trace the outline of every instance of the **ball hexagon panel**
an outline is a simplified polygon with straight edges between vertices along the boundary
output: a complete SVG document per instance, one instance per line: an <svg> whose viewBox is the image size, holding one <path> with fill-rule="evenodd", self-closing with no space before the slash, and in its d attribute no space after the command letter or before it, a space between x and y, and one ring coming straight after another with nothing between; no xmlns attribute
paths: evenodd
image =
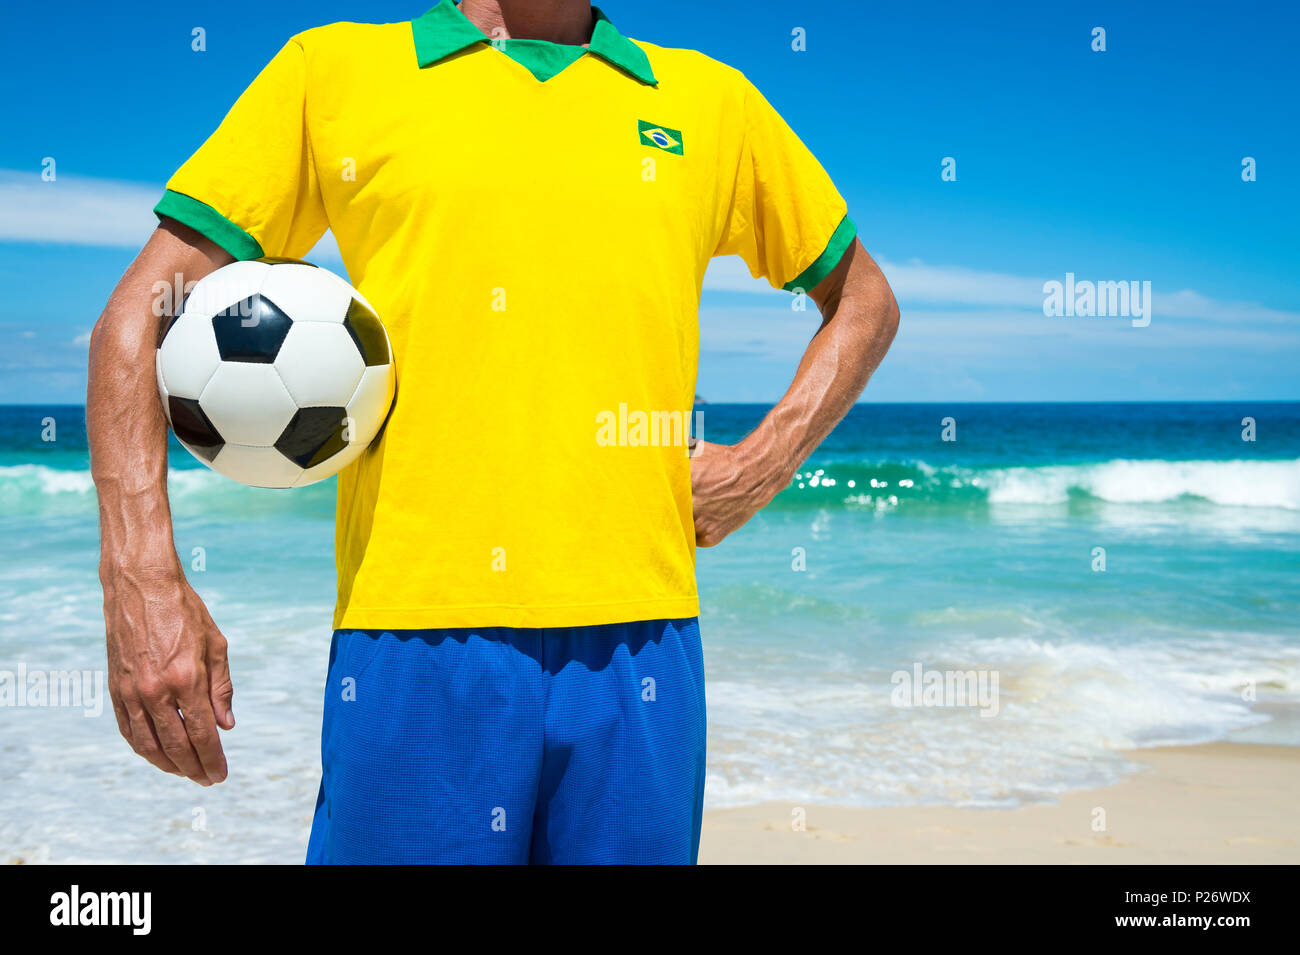
<svg viewBox="0 0 1300 955"><path fill-rule="evenodd" d="M349 444L323 462L303 470L294 487L301 487L306 486L328 478L339 472L363 454L367 447L366 443L357 441Z"/></svg>
<svg viewBox="0 0 1300 955"><path fill-rule="evenodd" d="M224 362L273 363L293 323L293 319L261 292L236 302L212 317L211 323L220 357Z"/></svg>
<svg viewBox="0 0 1300 955"><path fill-rule="evenodd" d="M213 468L228 477L245 484L257 487L286 488L294 486L303 470L272 447L252 447L235 444L225 444L212 462Z"/></svg>
<svg viewBox="0 0 1300 955"><path fill-rule="evenodd" d="M344 435L349 425L346 409L341 406L328 407L314 407L298 409L275 443L275 447L287 458L293 461L301 468L310 468L325 462L348 445Z"/></svg>
<svg viewBox="0 0 1300 955"><path fill-rule="evenodd" d="M347 413L354 423L352 439L366 446L370 443L384 423L386 415L392 404L395 386L394 367L390 364L366 368L356 390L347 405Z"/></svg>
<svg viewBox="0 0 1300 955"><path fill-rule="evenodd" d="M355 341L367 367L388 364L391 360L391 353L387 336L382 323L370 308L354 297L348 307L344 326Z"/></svg>
<svg viewBox="0 0 1300 955"><path fill-rule="evenodd" d="M301 487L326 479L351 464L365 452L384 423L386 414L391 406L395 387L395 376L391 365L366 368L356 390L346 406L346 414L351 425L350 442L344 448L320 463L308 466L295 486Z"/></svg>
<svg viewBox="0 0 1300 955"><path fill-rule="evenodd" d="M158 352L159 376L166 391L171 395L197 399L221 363L221 359L209 319L196 315L185 315L172 324Z"/></svg>
<svg viewBox="0 0 1300 955"><path fill-rule="evenodd" d="M352 296L352 290L348 284L327 270L304 263L289 262L271 267L259 293L273 302L296 322L328 322L340 324L344 321Z"/></svg>
<svg viewBox="0 0 1300 955"><path fill-rule="evenodd" d="M260 292L262 284L271 270L271 266L257 261L238 261L225 266L211 273L196 283L184 300L182 314L190 314L208 318L227 309L232 305Z"/></svg>
<svg viewBox="0 0 1300 955"><path fill-rule="evenodd" d="M298 408L271 364L223 361L198 399L202 409L220 434L227 442L255 447L273 446Z"/></svg>
<svg viewBox="0 0 1300 955"><path fill-rule="evenodd" d="M286 388L299 407L344 405L356 389L366 366L352 338L342 324L295 320L280 349L274 364Z"/></svg>
<svg viewBox="0 0 1300 955"><path fill-rule="evenodd" d="M352 296L359 301L371 312L377 315L377 311L371 303L361 293L361 292L349 286Z"/></svg>
<svg viewBox="0 0 1300 955"><path fill-rule="evenodd" d="M211 463L224 444L223 438L202 408L198 400L171 395L167 398L168 416L174 432L180 441L195 455L205 461Z"/></svg>

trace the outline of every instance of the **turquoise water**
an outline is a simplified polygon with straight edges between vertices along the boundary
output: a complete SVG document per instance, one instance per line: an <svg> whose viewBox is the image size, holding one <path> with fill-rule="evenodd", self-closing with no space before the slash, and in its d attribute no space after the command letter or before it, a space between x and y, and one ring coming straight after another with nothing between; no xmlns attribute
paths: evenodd
<svg viewBox="0 0 1300 955"><path fill-rule="evenodd" d="M937 803L1009 807L1118 779L1133 748L1228 738L1300 743L1293 726L1268 716L1300 698L1300 403L1101 405L865 405L857 407L776 501L730 540L699 555L710 725L709 807L773 800L868 805ZM239 728L226 737L232 772L228 784L207 791L156 773L128 753L110 712L88 717L76 708L0 708L0 853L58 860L298 861L317 785L319 714L333 594L332 541L333 481L287 493L243 488L200 467L174 445L170 480L179 550L187 561L203 559L191 579L231 642ZM0 669L103 669L104 659L96 561L97 534L80 407L0 407ZM982 716L975 706L895 706L893 681L919 664L924 670L997 673L996 715ZM703 438L727 442L743 436L767 410L757 405L705 405ZM45 417L54 418L58 440L40 440ZM1241 440L1245 417L1256 420L1256 441ZM947 417L955 419L955 442L941 439Z"/></svg>

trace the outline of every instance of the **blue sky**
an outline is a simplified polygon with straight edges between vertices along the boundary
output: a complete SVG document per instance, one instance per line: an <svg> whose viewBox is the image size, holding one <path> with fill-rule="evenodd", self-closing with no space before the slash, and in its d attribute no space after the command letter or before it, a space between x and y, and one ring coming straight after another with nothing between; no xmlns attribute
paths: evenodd
<svg viewBox="0 0 1300 955"><path fill-rule="evenodd" d="M607 0L604 9L625 34L664 45L697 48L746 72L821 159L844 194L865 245L881 262L903 305L903 328L866 397L868 401L1300 399L1300 232L1295 36L1300 17L1294 3L1140 5L1131 3L874 4ZM82 400L86 336L116 280L152 227L151 207L165 179L209 133L248 81L292 33L333 20L397 21L423 12L419 2L223 2L173 4L161 11L123 4L25 4L9 9L0 51L5 86L0 151L0 402ZM792 313L788 296L752 282L735 259L716 261L702 301L699 392L711 400L775 401L785 388L816 322L815 312ZM1069 272L1082 280L1151 282L1152 323L1137 329L1125 318L1046 318L1041 286ZM207 52L190 51L190 30L199 25L207 32ZM1240 164L1247 155L1257 162L1257 181L1243 183ZM58 182L41 183L41 162L56 159ZM940 179L943 158L956 159L956 182ZM1091 50L1093 28L1106 29L1106 52ZM790 48L795 28L806 30L806 51Z"/></svg>

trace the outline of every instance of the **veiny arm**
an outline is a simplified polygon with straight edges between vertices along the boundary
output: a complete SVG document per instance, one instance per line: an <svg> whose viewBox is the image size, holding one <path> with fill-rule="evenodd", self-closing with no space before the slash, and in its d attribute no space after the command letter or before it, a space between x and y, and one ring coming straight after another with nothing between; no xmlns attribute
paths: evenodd
<svg viewBox="0 0 1300 955"><path fill-rule="evenodd" d="M216 727L234 728L225 639L186 579L174 545L166 483L168 431L156 385L155 352L162 316L155 314L156 282L195 281L232 260L229 254L199 234L171 220L164 220L117 285L91 336L86 414L92 474L98 493L101 539L100 577L104 592L109 688L120 731L138 754L160 769L208 785L224 780L227 768Z"/></svg>
<svg viewBox="0 0 1300 955"><path fill-rule="evenodd" d="M692 481L696 537L699 546L714 546L746 522L788 484L801 465L855 403L890 346L898 327L899 309L885 277L858 240L854 241L834 270L809 293L822 313L823 323L805 351L790 389L750 435L734 446L697 442L692 460Z"/></svg>

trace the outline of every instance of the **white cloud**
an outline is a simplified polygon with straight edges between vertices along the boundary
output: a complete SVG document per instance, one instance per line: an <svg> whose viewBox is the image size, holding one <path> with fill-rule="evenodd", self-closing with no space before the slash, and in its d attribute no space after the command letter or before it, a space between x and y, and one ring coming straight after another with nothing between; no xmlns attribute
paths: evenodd
<svg viewBox="0 0 1300 955"><path fill-rule="evenodd" d="M62 175L52 183L42 180L39 171L0 170L0 240L139 249L157 224L152 209L162 192L162 186L116 180ZM920 262L893 263L881 260L880 264L906 313L921 307L1026 309L1041 314L1044 281L1063 279L1063 274L1033 277ZM1217 300L1190 289L1168 292L1153 288L1153 322L1174 318L1235 323L1300 323L1300 312L1275 309L1257 303ZM751 275L739 256L728 256L711 261L703 285L710 292L788 296ZM328 232L307 257L341 269L341 257L334 236ZM969 316L967 321L976 326L983 325L984 317ZM1078 275L1079 280L1117 277Z"/></svg>
<svg viewBox="0 0 1300 955"><path fill-rule="evenodd" d="M113 180L66 176L47 182L35 171L0 170L0 240L60 243L96 246L140 248L157 222L151 210L161 194L161 188Z"/></svg>
<svg viewBox="0 0 1300 955"><path fill-rule="evenodd" d="M880 265L901 303L913 304L973 306L1006 306L1041 309L1043 300L1043 279L1023 277L1002 273L981 271L952 266L933 266L914 260L903 265L881 261Z"/></svg>
<svg viewBox="0 0 1300 955"><path fill-rule="evenodd" d="M1240 348L1276 353L1300 345L1296 331L1273 323L1242 320L1225 325L1157 314L1150 327L1135 329L1127 318L1048 318L1039 311L992 307L981 309L922 307L904 308L898 335L891 351L894 355L905 353L937 361L957 354L966 360L979 356L1005 361L1010 368L1029 355L1056 354L1061 362L1092 349L1109 350L1111 355L1185 352L1223 353ZM742 356L765 361L797 361L821 323L817 311L810 305L808 312L796 313L779 301L755 301L753 305L703 305L700 311L700 347L703 354Z"/></svg>
<svg viewBox="0 0 1300 955"><path fill-rule="evenodd" d="M880 265L906 314L921 306L978 309L1025 309L1040 315L1044 298L1043 285L1048 280L1064 281L1064 274L1033 277L953 266L927 264L917 260L895 264L881 259ZM1152 309L1153 321L1174 318L1237 323L1263 322L1300 324L1300 312L1275 309L1256 303L1216 300L1190 289L1167 292L1154 287ZM752 279L740 257L731 256L712 260L703 285L706 291L756 294L777 294L765 281ZM1123 277L1079 275L1076 281L1118 279ZM965 322L983 327L985 318L967 315Z"/></svg>
<svg viewBox="0 0 1300 955"><path fill-rule="evenodd" d="M1163 293L1153 289L1153 314L1158 317L1163 314L1180 317L1213 321L1225 321L1245 323L1300 323L1300 312L1273 309L1256 303L1234 302L1215 300L1188 289L1172 293Z"/></svg>
<svg viewBox="0 0 1300 955"><path fill-rule="evenodd" d="M932 266L915 260L906 264L879 262L900 302L911 304L938 304L984 306L1007 305L1040 308L1042 301L1042 280L948 266ZM779 294L765 280L753 279L742 259L736 255L712 259L705 277L704 288L709 291L761 294Z"/></svg>
<svg viewBox="0 0 1300 955"><path fill-rule="evenodd" d="M145 244L158 222L152 210L164 191L162 186L108 179L61 175L53 181L44 181L38 172L0 169L0 241L12 241L139 249ZM341 258L334 236L328 231L307 257L340 266Z"/></svg>

